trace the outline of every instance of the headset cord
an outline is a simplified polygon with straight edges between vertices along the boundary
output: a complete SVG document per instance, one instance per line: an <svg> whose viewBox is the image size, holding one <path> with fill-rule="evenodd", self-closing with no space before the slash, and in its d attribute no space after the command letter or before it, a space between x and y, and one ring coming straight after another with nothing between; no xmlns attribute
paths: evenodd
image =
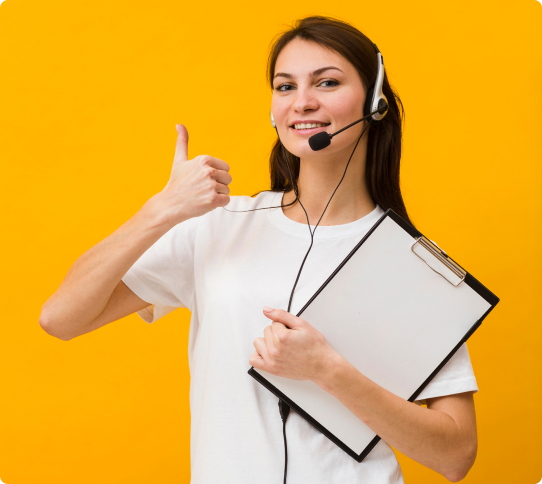
<svg viewBox="0 0 542 484"><path fill-rule="evenodd" d="M279 136L279 140L285 161L287 165L294 192L296 197L293 202L285 205L281 205L273 207L264 207L248 210L237 211L227 209L224 207L221 208L230 212L248 212L260 210L287 207L293 205L298 200L306 216L307 223L311 237L311 242L308 250L302 262L290 295L287 312L290 312L294 292L300 277L301 272L304 266L306 260L312 248L314 240L314 234L328 207L331 201L344 178L348 167L355 151L364 133L372 122L370 117L368 122L358 139L347 163L342 177L326 205L326 206L315 227L312 231L307 212L302 203L299 197L297 186L297 182L294 180L284 147ZM290 411L290 406L280 398L278 404L283 426L283 432L285 453L284 484L286 484L287 468L287 453L286 426L286 421ZM278 131L276 127L275 129L278 137Z"/></svg>
<svg viewBox="0 0 542 484"><path fill-rule="evenodd" d="M294 189L296 196L306 216L308 226L311 237L311 243L307 252L302 262L293 287L291 292L287 311L290 312L294 292L296 287L302 270L309 253L312 249L314 238L314 234L328 207L337 190L345 177L347 169L355 151L365 131L371 123L371 119L369 121L359 137L347 163L342 177L330 198L316 225L312 231L311 228L308 215L300 199L296 187L298 185L294 182ZM291 178L292 178L292 175L289 164L287 160L283 145L281 145Z"/></svg>
<svg viewBox="0 0 542 484"><path fill-rule="evenodd" d="M286 420L290 411L290 407L280 398L278 404L280 413L283 423L283 434L284 440L285 458L284 479L283 483L286 484L287 464L287 450L286 431L285 426L286 428Z"/></svg>
<svg viewBox="0 0 542 484"><path fill-rule="evenodd" d="M302 262L293 287L291 292L287 311L290 312L294 292L298 282L302 270L306 260L312 248L314 239L314 234L328 207L332 199L343 180L346 174L347 169L355 151L365 131L371 123L372 119L369 119L368 123L359 137L347 163L342 177L330 198L313 231L311 228L309 218L307 213L299 197L297 189L297 184L293 179L290 167L284 148L281 141L282 152L286 162L296 197L300 204L305 214L311 238L311 242L308 250ZM278 405L283 424L283 431L285 455L284 480L282 484L286 484L287 468L287 453L286 426L286 420L290 411L289 405L281 399L279 399Z"/></svg>
<svg viewBox="0 0 542 484"><path fill-rule="evenodd" d="M271 207L264 207L253 209L236 211L238 210L230 210L224 207L221 207L225 210L234 213L253 212L251 211L264 210L277 208L281 208L290 206L296 203L298 199L296 195L296 199L292 202L288 204ZM270 190L264 190L261 192L268 191L272 191Z"/></svg>

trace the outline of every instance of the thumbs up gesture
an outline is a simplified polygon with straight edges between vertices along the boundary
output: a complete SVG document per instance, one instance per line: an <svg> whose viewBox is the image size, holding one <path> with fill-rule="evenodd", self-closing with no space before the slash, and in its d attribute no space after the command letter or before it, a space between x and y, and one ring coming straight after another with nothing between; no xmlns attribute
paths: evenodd
<svg viewBox="0 0 542 484"><path fill-rule="evenodd" d="M229 173L230 167L226 162L208 155L199 155L189 161L188 156L188 133L184 125L180 124L176 126L178 134L175 153L170 178L164 189L157 195L160 199L160 204L162 215L168 218L170 222L176 224L193 217L200 216L218 207L222 207L228 204L230 200L229 194L230 190L228 186L233 179Z"/></svg>

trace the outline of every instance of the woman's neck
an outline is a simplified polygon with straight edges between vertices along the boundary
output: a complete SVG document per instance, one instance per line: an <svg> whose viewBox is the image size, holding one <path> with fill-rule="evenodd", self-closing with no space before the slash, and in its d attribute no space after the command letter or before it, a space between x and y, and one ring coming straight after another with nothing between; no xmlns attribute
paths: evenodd
<svg viewBox="0 0 542 484"><path fill-rule="evenodd" d="M351 160L344 178L334 195L319 225L327 226L347 224L355 221L372 212L376 207L368 192L365 179L365 150L360 150L359 155ZM348 158L341 163L331 163L327 160L301 160L298 184L301 201L307 212L311 225L316 225L329 200L342 177ZM307 223L305 213L298 202L291 206L283 208L284 214L292 220L303 224ZM295 194L292 190L284 194L282 205L287 205L295 200Z"/></svg>

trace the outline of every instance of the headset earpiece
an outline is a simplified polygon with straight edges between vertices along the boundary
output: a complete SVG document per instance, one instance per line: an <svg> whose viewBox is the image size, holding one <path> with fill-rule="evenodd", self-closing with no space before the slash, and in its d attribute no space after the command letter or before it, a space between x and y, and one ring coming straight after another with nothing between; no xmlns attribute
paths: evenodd
<svg viewBox="0 0 542 484"><path fill-rule="evenodd" d="M276 128L276 124L274 120L272 112L270 110L270 116L271 124L273 128Z"/></svg>
<svg viewBox="0 0 542 484"><path fill-rule="evenodd" d="M373 101L374 87L371 87L368 91L366 97L363 113L363 116L367 116L371 111L370 109Z"/></svg>
<svg viewBox="0 0 542 484"><path fill-rule="evenodd" d="M373 43L374 48L377 55L378 68L375 84L368 90L364 107L363 117L378 109L386 108L384 112L379 112L370 117L374 121L381 121L387 113L388 105L387 99L383 93L382 89L384 77L384 65L383 58L377 46Z"/></svg>

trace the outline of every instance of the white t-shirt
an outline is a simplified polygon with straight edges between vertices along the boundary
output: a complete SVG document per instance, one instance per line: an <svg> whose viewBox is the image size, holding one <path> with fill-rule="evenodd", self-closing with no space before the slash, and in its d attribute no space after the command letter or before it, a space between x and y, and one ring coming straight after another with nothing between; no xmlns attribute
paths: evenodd
<svg viewBox="0 0 542 484"><path fill-rule="evenodd" d="M154 305L137 312L142 319L150 324L177 307L187 307L191 312L188 352L191 379L190 390L191 425L191 484L282 484L284 469L284 442L277 398L248 374L250 357L254 351L253 342L271 322L262 313L263 306L287 309L290 293L303 258L310 244L308 225L295 222L286 217L281 208L244 213L231 213L220 208L199 217L188 220L173 227L142 255L121 280L143 300ZM360 464L292 410L286 423L288 450L287 484L334 484L355 483L374 484L403 483L401 469L390 446L382 439ZM352 223L335 226L318 226L314 236L314 244L300 276L290 312L295 315L384 212L378 205L371 213ZM419 401L432 397L478 390L466 345L463 345L419 396ZM281 205L282 193L264 192L255 197L232 196L227 209L240 210Z"/></svg>

